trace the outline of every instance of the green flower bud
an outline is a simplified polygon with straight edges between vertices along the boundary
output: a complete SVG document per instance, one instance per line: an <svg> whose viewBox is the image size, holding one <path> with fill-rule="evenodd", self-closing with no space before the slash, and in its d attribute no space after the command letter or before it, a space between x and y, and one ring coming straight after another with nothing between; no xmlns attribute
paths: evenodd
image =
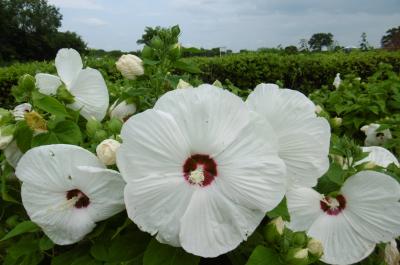
<svg viewBox="0 0 400 265"><path fill-rule="evenodd" d="M150 42L150 46L156 49L161 49L163 46L163 42L159 36L154 36Z"/></svg>
<svg viewBox="0 0 400 265"><path fill-rule="evenodd" d="M116 118L111 118L109 122L108 120L107 126L109 130L110 130L112 134L119 134L121 130L123 123L123 122Z"/></svg>
<svg viewBox="0 0 400 265"><path fill-rule="evenodd" d="M293 245L300 247L303 247L306 242L307 238L304 232L297 232L293 233L293 237L292 240Z"/></svg>
<svg viewBox="0 0 400 265"><path fill-rule="evenodd" d="M179 79L179 81L176 88L179 89L189 88L193 86L189 83L184 81L185 80Z"/></svg>
<svg viewBox="0 0 400 265"><path fill-rule="evenodd" d="M35 78L32 76L28 74L24 74L20 79L18 85L19 83L19 89L20 87L21 91L33 91L35 88Z"/></svg>
<svg viewBox="0 0 400 265"><path fill-rule="evenodd" d="M94 118L87 120L86 128L88 136L93 137L96 133L98 130L102 129L102 127L101 123Z"/></svg>
<svg viewBox="0 0 400 265"><path fill-rule="evenodd" d="M63 85L59 87L57 91L57 96L59 99L67 104L71 104L75 102L74 97L64 85Z"/></svg>
<svg viewBox="0 0 400 265"><path fill-rule="evenodd" d="M264 236L266 241L271 244L278 242L283 234L284 228L284 222L282 218L283 217L277 217L265 226L264 231Z"/></svg>
<svg viewBox="0 0 400 265"><path fill-rule="evenodd" d="M311 254L319 259L323 254L323 247L322 242L316 239L312 238L308 241L307 248L310 254Z"/></svg>
<svg viewBox="0 0 400 265"><path fill-rule="evenodd" d="M143 47L141 54L142 57L145 58L151 59L152 58L154 53L152 48L146 45L146 46Z"/></svg>
<svg viewBox="0 0 400 265"><path fill-rule="evenodd" d="M289 265L307 265L309 262L308 253L308 249L304 248L293 248L288 251L286 258L286 264Z"/></svg>
<svg viewBox="0 0 400 265"><path fill-rule="evenodd" d="M217 81L216 79L212 85L220 88L224 88L223 87L222 83L218 80Z"/></svg>
<svg viewBox="0 0 400 265"><path fill-rule="evenodd" d="M101 129L101 130L96 131L94 135L94 140L98 142L102 141L108 137L106 136L108 136L106 131Z"/></svg>
<svg viewBox="0 0 400 265"><path fill-rule="evenodd" d="M337 128L341 126L342 124L342 120L343 122L342 118L338 117L334 117L336 118L331 119L331 123L332 127Z"/></svg>
<svg viewBox="0 0 400 265"><path fill-rule="evenodd" d="M169 55L171 58L178 59L180 56L181 52L181 48L179 43L178 43L171 45L169 51Z"/></svg>

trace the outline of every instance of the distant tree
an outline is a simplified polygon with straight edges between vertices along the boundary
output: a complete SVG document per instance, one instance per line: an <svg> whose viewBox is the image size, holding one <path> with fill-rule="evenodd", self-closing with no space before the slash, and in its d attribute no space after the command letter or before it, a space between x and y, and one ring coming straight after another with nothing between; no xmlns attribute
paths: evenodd
<svg viewBox="0 0 400 265"><path fill-rule="evenodd" d="M383 36L381 40L381 44L382 48L389 50L399 50L400 48L400 26L396 28L392 28L386 31L385 35Z"/></svg>
<svg viewBox="0 0 400 265"><path fill-rule="evenodd" d="M59 49L64 48L73 48L79 52L80 54L84 53L87 49L87 45L82 39L79 35L74 32L67 31L65 32L58 32L54 35L54 39L52 41L52 47L55 55Z"/></svg>
<svg viewBox="0 0 400 265"><path fill-rule="evenodd" d="M361 35L360 48L361 50L366 51L371 49L372 48L368 41L367 40L367 35L364 31Z"/></svg>
<svg viewBox="0 0 400 265"><path fill-rule="evenodd" d="M284 53L290 54L294 54L298 52L298 50L296 46L292 45L285 47L284 51L286 52Z"/></svg>
<svg viewBox="0 0 400 265"><path fill-rule="evenodd" d="M309 51L308 40L304 38L302 39L300 39L299 44L299 48L300 46L299 50L302 51Z"/></svg>
<svg viewBox="0 0 400 265"><path fill-rule="evenodd" d="M328 47L330 47L333 43L333 34L329 33L316 33L315 35L314 33L308 42L308 43L310 47L313 51L321 51L323 46Z"/></svg>

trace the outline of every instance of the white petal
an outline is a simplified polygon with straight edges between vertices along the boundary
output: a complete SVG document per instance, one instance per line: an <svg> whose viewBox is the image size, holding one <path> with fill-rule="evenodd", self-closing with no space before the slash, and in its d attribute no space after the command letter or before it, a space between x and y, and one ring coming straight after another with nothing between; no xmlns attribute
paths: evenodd
<svg viewBox="0 0 400 265"><path fill-rule="evenodd" d="M400 235L400 184L393 178L385 174L373 171L361 171L347 180L341 190L347 201L346 211L344 211L345 216L357 232L361 234L366 238L374 242L386 242Z"/></svg>
<svg viewBox="0 0 400 265"><path fill-rule="evenodd" d="M62 82L58 76L43 73L39 73L35 75L36 82L36 86L39 88L39 92L40 92L47 95L55 95L57 92L58 87L61 86Z"/></svg>
<svg viewBox="0 0 400 265"><path fill-rule="evenodd" d="M354 165L359 165L363 163L369 162L373 162L374 164L383 167L387 168L386 167L393 163L399 167L400 167L399 161L397 159L390 151L382 147L378 146L371 146L367 147L362 147L363 152L365 152L369 153L369 155L363 159L356 162L355 163Z"/></svg>
<svg viewBox="0 0 400 265"><path fill-rule="evenodd" d="M71 181L72 167L82 165L104 168L104 165L97 159L95 155L83 148L72 145L56 144L58 145L47 145L34 148L29 150L20 160L16 169L16 175L21 181L42 187L43 190L59 191L63 192L71 189L72 185Z"/></svg>
<svg viewBox="0 0 400 265"><path fill-rule="evenodd" d="M275 137L273 130L268 126L264 127L261 123L249 123L228 147L214 158L216 162L218 175L215 179L215 183L226 197L230 198L234 203L247 208L257 210L264 212L271 210L277 206L282 199L286 190L286 172L284 163L278 156L274 141ZM261 132L270 136L271 142L265 140L259 136Z"/></svg>
<svg viewBox="0 0 400 265"><path fill-rule="evenodd" d="M72 180L73 185L76 187L89 197L90 203L87 209L89 215L94 222L104 220L125 209L123 191L125 184L121 176L117 171L95 167L79 166L73 169Z"/></svg>
<svg viewBox="0 0 400 265"><path fill-rule="evenodd" d="M65 207L66 197L66 193L62 192L50 191L43 189L39 186L33 185L29 183L23 183L21 189L21 195L23 204L31 220L40 226L48 237L57 244L61 245L72 244L79 241L95 227L95 223L91 219L88 213L85 209L78 209Z"/></svg>
<svg viewBox="0 0 400 265"><path fill-rule="evenodd" d="M310 188L298 188L289 190L286 195L288 208L291 218L290 224L290 228L295 231L303 231L307 230L318 217L324 214L321 209L320 202L322 195Z"/></svg>
<svg viewBox="0 0 400 265"><path fill-rule="evenodd" d="M77 78L80 71L82 70L83 66L81 58L79 54L76 50L64 48L59 50L56 56L55 61L55 67L56 65L58 75L61 79L66 85L68 87L70 87L73 81Z"/></svg>
<svg viewBox="0 0 400 265"><path fill-rule="evenodd" d="M122 145L117 151L117 165L126 182L153 174L160 174L165 175L182 173L183 178L182 168L187 158L190 157L190 149L180 129L172 116L161 111L153 110L148 110L130 118L124 125L121 132L121 137L123 141Z"/></svg>
<svg viewBox="0 0 400 265"><path fill-rule="evenodd" d="M83 69L85 70L80 71L78 76L71 85L69 91L74 97L75 102L69 105L69 107L75 110L80 110L81 115L85 118L89 119L93 117L99 121L100 121L105 117L109 104L109 96L107 87L105 82L100 72L97 70L89 68Z"/></svg>
<svg viewBox="0 0 400 265"><path fill-rule="evenodd" d="M355 263L360 261L367 257L375 249L375 243L366 239L356 232L344 216L343 214L335 215L337 216L324 214L319 217L312 225L307 234L312 237L321 241L324 248L324 254L321 259L324 262L331 264L346 265Z"/></svg>
<svg viewBox="0 0 400 265"><path fill-rule="evenodd" d="M188 88L184 90L175 90L168 92L159 99L154 108L171 114L187 137L190 141L191 149L194 154L206 154L213 156L220 152L234 140L242 129L250 121L249 112L241 98L223 89L209 85L202 85L196 88Z"/></svg>
<svg viewBox="0 0 400 265"><path fill-rule="evenodd" d="M179 237L179 233L181 224L180 220L187 208L194 190L194 187L187 183L182 176L177 175L166 178L160 175L152 175L128 183L125 188L125 202L129 218L135 222L141 230L151 233L153 235L157 233L157 238L160 242L167 243L174 246L180 246Z"/></svg>
<svg viewBox="0 0 400 265"><path fill-rule="evenodd" d="M8 163L15 169L19 161L23 154L18 147L15 140L8 145L4 151L4 154Z"/></svg>
<svg viewBox="0 0 400 265"><path fill-rule="evenodd" d="M234 205L231 201L218 192L215 186L212 185L206 188L197 190L194 194L187 210L181 221L181 227L180 238L182 246L186 251L202 257L215 257L234 249L244 240L252 234L265 215L263 211L254 211Z"/></svg>
<svg viewBox="0 0 400 265"><path fill-rule="evenodd" d="M284 160L287 167L289 179L289 188L298 187L311 187L317 184L317 179L323 175L327 170L329 166L329 161L328 157L330 137L330 128L328 123L325 119L316 117L315 110L315 105L304 95L298 91L287 89L279 89L276 85L266 84L260 84L256 88L249 96L246 102L250 109L257 112L269 121L277 135L279 143L279 155Z"/></svg>

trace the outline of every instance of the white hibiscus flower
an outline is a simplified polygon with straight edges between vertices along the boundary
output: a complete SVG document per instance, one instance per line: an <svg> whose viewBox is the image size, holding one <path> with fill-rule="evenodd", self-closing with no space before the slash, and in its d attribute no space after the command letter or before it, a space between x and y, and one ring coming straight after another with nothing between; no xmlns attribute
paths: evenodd
<svg viewBox="0 0 400 265"><path fill-rule="evenodd" d="M15 107L12 112L15 119L16 120L24 120L25 118L25 114L31 112L32 108L32 105L28 103L22 103L24 104L20 104Z"/></svg>
<svg viewBox="0 0 400 265"><path fill-rule="evenodd" d="M80 240L95 227L95 222L103 220L123 210L124 206L122 192L125 184L118 172L106 169L94 154L78 146L60 144L43 146L29 150L19 161L16 170L16 176L22 181L21 194L23 204L31 220L40 226L48 237L57 244L62 245L71 244Z"/></svg>
<svg viewBox="0 0 400 265"><path fill-rule="evenodd" d="M80 110L81 115L87 119L94 117L100 121L105 117L109 104L109 94L104 79L99 71L88 67L82 70L83 64L79 53L73 49L60 49L57 54L55 61L58 76L48 74L40 73L35 76L37 86L40 92L49 95L54 95L57 93L57 89L64 83L66 88L74 98L74 102L67 106L74 110Z"/></svg>
<svg viewBox="0 0 400 265"><path fill-rule="evenodd" d="M314 103L301 93L297 91L288 89L279 89L278 85L270 84L259 84L249 96L246 102L250 109L254 110L267 120L273 128L278 138L278 143L279 155L284 161L287 167L289 183L289 187L311 187L317 185L317 179L323 175L329 168L329 158L328 158L330 139L330 127L327 120L316 116ZM263 138L268 141L269 135L263 135Z"/></svg>
<svg viewBox="0 0 400 265"><path fill-rule="evenodd" d="M253 116L240 98L225 90L209 85L203 85L196 88L180 89L168 92L159 99L154 108L133 116L124 124L121 134L123 142L117 153L117 165L127 184L124 193L128 215L141 229L154 235L161 242L176 246L182 246L186 251L202 257L214 257L234 249L253 232L268 211L274 208L283 198L285 191L285 167L283 161L278 157L274 141L274 132L266 125L252 122ZM269 141L258 137L261 133L270 135Z"/></svg>
<svg viewBox="0 0 400 265"><path fill-rule="evenodd" d="M372 123L373 124L365 125L359 129L364 132L366 136L366 138L364 142L365 146L374 146L383 145L387 140L392 139L392 135L389 129L386 129L378 132L379 126L381 125Z"/></svg>
<svg viewBox="0 0 400 265"><path fill-rule="evenodd" d="M400 167L399 161L397 159L390 151L382 147L378 146L370 146L368 147L362 147L363 152L365 152L369 153L368 156L354 163L356 164L353 165L359 165L363 163L370 163L373 165L375 165L386 168L387 167L391 164L393 163L397 166Z"/></svg>
<svg viewBox="0 0 400 265"><path fill-rule="evenodd" d="M324 247L324 254L321 259L325 263L342 265L355 263L367 257L374 249L376 243L387 242L400 235L400 184L391 177L375 171L362 171L346 180L340 192L336 197L324 196L310 188L300 188L292 190L287 193L287 199L288 207L291 218L290 228L296 231L306 231L309 236L321 241Z"/></svg>

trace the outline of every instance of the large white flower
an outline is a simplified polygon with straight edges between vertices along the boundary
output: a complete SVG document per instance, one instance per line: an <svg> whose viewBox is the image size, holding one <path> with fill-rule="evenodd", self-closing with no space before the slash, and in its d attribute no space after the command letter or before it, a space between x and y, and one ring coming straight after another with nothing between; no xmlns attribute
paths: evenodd
<svg viewBox="0 0 400 265"><path fill-rule="evenodd" d="M36 80L36 85L39 89L40 92L49 95L54 95L57 93L57 89L64 83L66 88L74 97L74 102L67 106L74 110L80 110L81 115L87 119L94 117L100 121L105 117L109 104L109 94L104 79L99 71L88 67L82 70L83 64L79 53L73 49L60 49L57 54L55 61L58 76L48 74L40 73L35 76Z"/></svg>
<svg viewBox="0 0 400 265"><path fill-rule="evenodd" d="M241 99L228 91L209 85L203 85L196 88L190 88L171 91L162 96L157 102L154 108L133 116L124 124L121 134L123 142L117 153L117 165L127 184L124 193L128 215L141 229L154 235L161 242L176 246L181 246L188 252L205 257L214 257L232 250L250 235L260 223L266 212L274 208L282 200L285 190L285 167L283 162L278 156L274 141L274 132L264 123L253 116ZM259 134L270 134L269 141L259 138Z"/></svg>
<svg viewBox="0 0 400 265"><path fill-rule="evenodd" d="M301 93L297 91L288 89L279 89L278 85L270 84L259 84L249 96L246 102L251 109L257 112L269 122L275 131L278 138L278 143L279 155L284 161L287 167L289 182L289 187L299 187L297 186L311 187L316 185L317 179L325 173L329 167L329 158L328 158L330 138L330 126L326 119L316 116L314 103ZM269 135L264 135L263 139L268 140Z"/></svg>
<svg viewBox="0 0 400 265"><path fill-rule="evenodd" d="M376 243L387 242L400 235L400 184L391 177L375 171L362 171L346 180L340 192L336 197L324 196L310 188L300 188L292 190L287 193L287 201L291 220L290 227L296 231L307 231L308 235L321 241L324 247L324 254L321 260L327 263L343 265L355 263L367 257L374 249Z"/></svg>
<svg viewBox="0 0 400 265"><path fill-rule="evenodd" d="M21 193L23 205L32 221L39 225L50 239L60 245L71 244L80 240L95 227L95 222L108 218L124 209L123 196L123 189L125 184L118 172L106 169L94 154L78 146L60 144L43 146L31 149L20 159L16 169L16 175L22 182Z"/></svg>
<svg viewBox="0 0 400 265"><path fill-rule="evenodd" d="M365 152L369 153L368 156L354 163L354 165L360 165L360 164L369 162L375 165L386 168L387 167L391 164L393 163L397 166L400 167L399 161L397 159L390 151L382 147L378 146L370 146L368 147L362 147L363 152Z"/></svg>

